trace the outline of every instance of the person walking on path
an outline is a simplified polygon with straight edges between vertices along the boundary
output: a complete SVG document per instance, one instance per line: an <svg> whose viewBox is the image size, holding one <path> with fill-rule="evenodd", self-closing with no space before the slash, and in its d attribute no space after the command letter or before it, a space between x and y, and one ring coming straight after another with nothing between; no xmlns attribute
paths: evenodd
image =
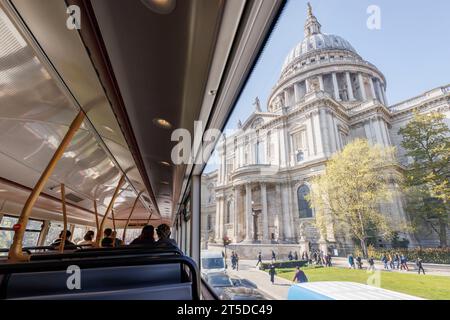
<svg viewBox="0 0 450 320"><path fill-rule="evenodd" d="M274 251L272 249L272 260L275 261L276 261L276 255Z"/></svg>
<svg viewBox="0 0 450 320"><path fill-rule="evenodd" d="M356 258L358 269L362 269L362 260L360 256L357 256Z"/></svg>
<svg viewBox="0 0 450 320"><path fill-rule="evenodd" d="M425 275L425 271L422 264L422 260L419 256L416 261L416 265L418 269L418 274L420 275L421 270L422 270L424 275Z"/></svg>
<svg viewBox="0 0 450 320"><path fill-rule="evenodd" d="M390 267L392 271L395 267L393 257L390 253L388 256L389 267L390 265Z"/></svg>
<svg viewBox="0 0 450 320"><path fill-rule="evenodd" d="M292 251L290 251L288 255L288 260L290 261L294 260L293 259Z"/></svg>
<svg viewBox="0 0 450 320"><path fill-rule="evenodd" d="M259 266L257 265L262 264L262 254L263 253L259 252L257 258L258 260L256 266Z"/></svg>
<svg viewBox="0 0 450 320"><path fill-rule="evenodd" d="M405 255L403 253L400 258L400 264L401 262L400 270L410 271L409 270L407 263L407 259Z"/></svg>
<svg viewBox="0 0 450 320"><path fill-rule="evenodd" d="M239 257L236 251L235 253L235 261L236 271L240 270L239 269Z"/></svg>
<svg viewBox="0 0 450 320"><path fill-rule="evenodd" d="M381 261L382 261L384 265L384 269L387 270L389 269L388 264L388 259L386 255L387 254L383 254L382 259L381 257Z"/></svg>
<svg viewBox="0 0 450 320"><path fill-rule="evenodd" d="M399 270L400 268L400 256L397 252L394 257L395 265L396 265L396 269Z"/></svg>
<svg viewBox="0 0 450 320"><path fill-rule="evenodd" d="M297 261L298 261L298 255L296 250L294 253L294 260Z"/></svg>
<svg viewBox="0 0 450 320"><path fill-rule="evenodd" d="M275 266L272 263L269 269L270 280L273 285L274 283L274 278L276 274Z"/></svg>
<svg viewBox="0 0 450 320"><path fill-rule="evenodd" d="M301 283L308 282L308 280L304 272L298 267L297 265L296 270L293 280L294 283Z"/></svg>
<svg viewBox="0 0 450 320"><path fill-rule="evenodd" d="M368 270L372 270L375 271L375 268L374 261L373 257L370 257L368 260L369 265Z"/></svg>
<svg viewBox="0 0 450 320"><path fill-rule="evenodd" d="M353 256L351 253L348 257L348 261L349 267L351 270L352 268L355 269L355 265Z"/></svg>

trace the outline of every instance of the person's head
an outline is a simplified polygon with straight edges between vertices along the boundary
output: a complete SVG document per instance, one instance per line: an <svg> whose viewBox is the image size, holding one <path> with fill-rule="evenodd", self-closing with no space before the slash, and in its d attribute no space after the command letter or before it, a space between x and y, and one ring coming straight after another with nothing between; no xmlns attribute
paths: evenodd
<svg viewBox="0 0 450 320"><path fill-rule="evenodd" d="M297 265L296 270L299 271L300 269L299 265L298 267Z"/></svg>
<svg viewBox="0 0 450 320"><path fill-rule="evenodd" d="M68 230L66 230L66 239L69 239L71 236L71 232ZM62 230L59 235L59 239L62 239L64 231L65 230Z"/></svg>
<svg viewBox="0 0 450 320"><path fill-rule="evenodd" d="M87 241L92 241L94 237L94 231L90 230L88 231L87 231L84 237L84 240Z"/></svg>
<svg viewBox="0 0 450 320"><path fill-rule="evenodd" d="M111 237L112 233L113 232L111 228L106 228L104 231L104 236L107 237Z"/></svg>
<svg viewBox="0 0 450 320"><path fill-rule="evenodd" d="M157 227L157 234L159 239L169 239L171 233L170 228L167 224L162 224Z"/></svg>
<svg viewBox="0 0 450 320"><path fill-rule="evenodd" d="M144 226L141 232L141 238L144 239L153 239L154 237L154 227L151 225L147 225L145 226Z"/></svg>

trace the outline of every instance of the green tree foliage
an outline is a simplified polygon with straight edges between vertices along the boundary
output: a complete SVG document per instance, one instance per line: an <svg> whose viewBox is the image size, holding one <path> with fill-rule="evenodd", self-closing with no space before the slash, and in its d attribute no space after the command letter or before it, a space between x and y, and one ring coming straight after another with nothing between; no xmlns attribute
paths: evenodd
<svg viewBox="0 0 450 320"><path fill-rule="evenodd" d="M343 230L349 231L351 235L360 241L364 256L367 256L367 241L375 233L384 235L387 239L391 237L392 231L390 225L394 225L381 213L380 204L389 202L392 197L390 183L392 176L392 166L394 162L394 148L386 148L379 145L371 146L367 140L357 139L345 147L343 151L334 155L326 165L325 173L317 176L312 180L312 189L308 199L315 210L317 226L324 232L326 225L332 221Z"/></svg>
<svg viewBox="0 0 450 320"><path fill-rule="evenodd" d="M412 120L404 127L399 130L399 134L403 137L402 146L412 161L408 166L405 175L405 189L408 203L407 208L414 226L419 230L422 225L430 229L439 235L441 247L447 247L447 227L449 222L450 174L450 131L445 121L445 115L437 112L422 114L415 112Z"/></svg>

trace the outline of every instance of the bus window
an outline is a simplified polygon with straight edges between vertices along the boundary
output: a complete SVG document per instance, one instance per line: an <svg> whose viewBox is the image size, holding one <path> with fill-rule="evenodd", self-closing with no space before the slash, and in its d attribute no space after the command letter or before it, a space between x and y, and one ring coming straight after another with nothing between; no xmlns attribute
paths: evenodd
<svg viewBox="0 0 450 320"><path fill-rule="evenodd" d="M55 222L50 222L50 225L49 230L46 237L44 245L47 246L51 244L57 239L58 239L60 233L63 229L63 223Z"/></svg>
<svg viewBox="0 0 450 320"><path fill-rule="evenodd" d="M18 219L17 217L7 216L3 216L0 223L0 248L9 248L13 241L14 233L13 226L17 223ZM42 227L43 222L35 220L29 220L24 237L23 246L26 247L37 246L39 237Z"/></svg>
<svg viewBox="0 0 450 320"><path fill-rule="evenodd" d="M72 242L76 244L84 239L84 236L89 229L90 231L89 227L83 226L75 226L72 236Z"/></svg>
<svg viewBox="0 0 450 320"><path fill-rule="evenodd" d="M135 239L140 236L141 232L142 232L142 228L127 228L125 240L125 244L127 245L129 244ZM117 229L117 238L122 240L123 234L124 229Z"/></svg>

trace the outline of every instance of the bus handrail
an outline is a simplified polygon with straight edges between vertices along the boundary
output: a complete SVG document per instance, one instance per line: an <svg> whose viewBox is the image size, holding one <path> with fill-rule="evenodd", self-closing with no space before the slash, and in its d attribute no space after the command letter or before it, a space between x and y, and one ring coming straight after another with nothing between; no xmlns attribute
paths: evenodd
<svg viewBox="0 0 450 320"><path fill-rule="evenodd" d="M103 259L97 259L94 257L76 259L58 260L30 261L26 263L8 263L0 264L0 274L11 274L37 272L58 271L64 270L73 265L77 265L81 269L89 269L111 267L133 266L142 265L180 264L188 267L191 277L192 294L193 300L200 300L200 281L199 270L195 262L190 258L186 256L175 255L169 256L162 256L142 255L131 256L127 255L121 256L110 256ZM5 275L0 287L7 288L10 277Z"/></svg>
<svg viewBox="0 0 450 320"><path fill-rule="evenodd" d="M180 249L176 248L166 248L144 247L118 247L116 248L96 248L80 250L62 253L53 253L35 254L31 256L31 261L40 261L47 260L66 259L83 258L98 257L108 257L129 255L149 254L153 255L164 254L174 254L182 256L183 254Z"/></svg>

